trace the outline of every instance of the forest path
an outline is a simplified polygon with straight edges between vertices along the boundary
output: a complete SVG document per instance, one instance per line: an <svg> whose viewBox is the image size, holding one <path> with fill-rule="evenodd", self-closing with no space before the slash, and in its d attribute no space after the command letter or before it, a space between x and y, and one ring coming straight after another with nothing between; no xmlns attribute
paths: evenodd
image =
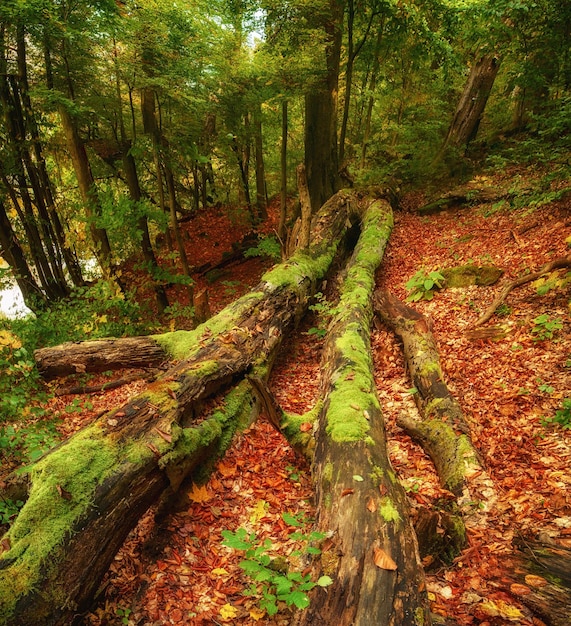
<svg viewBox="0 0 571 626"><path fill-rule="evenodd" d="M532 284L510 293L501 318L495 317L489 324L505 324L505 336L497 341L469 341L464 334L501 288L497 285L440 291L430 300L413 305L432 320L447 381L472 427L474 441L483 456L499 496L484 528L469 528L468 546L450 567L427 573L432 612L462 624L533 624L531 616L518 597L509 575L513 537L545 533L565 546L571 544L571 496L567 494L570 482L571 444L569 431L542 424L542 417L552 417L571 390L571 332L568 290L552 290L540 297ZM259 600L241 595L250 583L238 566L243 554L222 546L222 531L242 527L271 542L270 553L287 555L304 544L288 537L296 529L285 523L281 515L311 516L309 470L263 418L240 437L203 488L186 487L175 512L154 527L152 511L146 515L117 556L107 577L101 602L84 621L90 626L109 624L157 625L162 624L288 624L291 618L287 608L271 618L259 609ZM404 210L396 214L396 224L377 282L403 299L407 295L404 285L420 268L429 271L465 263L496 264L505 271L502 283L568 252L565 239L571 235L570 201L556 203L534 210L501 210L487 204L421 218L411 211L422 198L407 197ZM416 411L399 344L391 333L382 326L371 333L377 383L387 427L391 460L409 493L412 505L428 505L447 494L440 489L430 459L394 424L401 411ZM307 331L321 323L312 313L292 338L274 368L270 384L286 410L302 413L312 407L319 375L320 339ZM552 339L537 340L535 319L544 314L564 325Z"/></svg>

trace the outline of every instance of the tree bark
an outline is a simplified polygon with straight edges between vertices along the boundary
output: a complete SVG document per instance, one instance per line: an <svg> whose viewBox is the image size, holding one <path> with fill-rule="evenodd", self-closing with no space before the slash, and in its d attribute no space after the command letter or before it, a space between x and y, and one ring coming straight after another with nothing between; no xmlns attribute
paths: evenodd
<svg viewBox="0 0 571 626"><path fill-rule="evenodd" d="M311 593L311 605L294 619L296 626L312 625L369 626L373 624L409 626L430 623L427 598L413 529L409 520L406 496L388 460L382 414L375 387L369 338L375 270L380 262L392 225L392 214L387 202L377 201L370 206L365 217L360 238L349 265L336 314L330 324L323 353L321 390L322 406L317 420L316 445L312 471L316 488L317 529L327 535L314 562L315 575L329 575L334 581L325 590L317 586Z"/></svg>
<svg viewBox="0 0 571 626"><path fill-rule="evenodd" d="M540 540L531 540L517 539L516 545L519 551L514 569L516 585L511 585L510 591L539 618L551 626L568 626L571 622L571 549L558 545L552 541L548 543Z"/></svg>
<svg viewBox="0 0 571 626"><path fill-rule="evenodd" d="M494 55L485 55L474 63L471 70L444 142L443 150L449 145L459 147L468 145L476 136L480 121L500 67L500 59Z"/></svg>
<svg viewBox="0 0 571 626"><path fill-rule="evenodd" d="M320 25L327 35L325 75L319 86L312 89L305 97L305 164L313 213L336 192L340 185L337 134L337 116L338 84L342 35L342 26L344 6L344 0L328 0L329 10Z"/></svg>
<svg viewBox="0 0 571 626"><path fill-rule="evenodd" d="M87 372L102 372L125 368L156 367L168 359L168 354L158 341L151 336L114 339L104 339L80 342L71 342L52 347L39 349L34 352L37 369L46 380Z"/></svg>
<svg viewBox="0 0 571 626"><path fill-rule="evenodd" d="M59 446L29 469L29 497L1 544L5 551L0 558L0 623L39 626L71 624L76 616L87 609L102 577L123 540L145 510L170 486L174 489L197 464L226 448L237 425L238 415L251 411L252 403L248 389L235 390L228 400L226 413L219 411L204 421L197 420L205 399L243 379L250 369L270 368L273 356L285 333L295 325L330 265L349 218L358 217L354 194L339 193L314 217L312 246L265 274L257 287L193 332L181 331L162 336L162 344L174 359L183 359L143 392L119 408L109 412Z"/></svg>

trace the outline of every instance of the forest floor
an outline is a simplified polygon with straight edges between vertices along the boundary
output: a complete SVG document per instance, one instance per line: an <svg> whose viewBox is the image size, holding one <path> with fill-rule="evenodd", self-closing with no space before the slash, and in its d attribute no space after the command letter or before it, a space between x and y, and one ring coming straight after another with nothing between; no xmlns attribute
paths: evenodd
<svg viewBox="0 0 571 626"><path fill-rule="evenodd" d="M497 340L469 340L465 334L505 283L567 253L571 227L571 198L535 209L509 209L486 203L420 218L413 210L425 202L420 193L404 197L378 278L378 285L405 299L405 284L420 268L429 271L471 262L498 265L505 273L496 286L441 290L432 300L415 303L417 310L431 318L448 386L461 405L498 494L484 527L469 528L467 546L451 565L427 570L427 585L433 613L459 625L498 626L504 624L541 625L522 601L522 588L513 581L514 538L543 535L571 548L571 431L546 422L571 394L571 336L569 287L539 295L533 283L515 289L489 324L505 326ZM157 520L151 510L131 534L107 574L97 604L85 620L85 626L189 624L289 625L291 614L286 607L271 618L260 608L259 598L243 595L251 583L238 564L244 554L222 545L222 531L244 528L260 541L270 539L269 553L295 560L291 553L303 547L303 542L290 536L296 529L284 521L283 513L310 520L313 513L310 471L263 417L238 437L205 486L185 485L173 511ZM429 457L395 424L399 413L416 411L400 344L389 330L377 323L371 335L377 386L384 414L391 461L409 495L412 512L450 495L441 490ZM273 369L270 385L286 411L302 413L312 407L318 389L321 339L309 331L322 323L313 311L289 339ZM218 210L187 224L189 244L198 265L197 250L217 258L230 245L229 232L237 240L247 228ZM232 266L209 287L211 309L215 312L256 283L268 263L258 257ZM91 394L90 409L67 419L69 433L95 414L123 402L146 384L140 381L110 392ZM548 338L546 324L536 321L540 314L562 323ZM62 396L53 401L55 411L72 402L72 397ZM486 184L510 185L508 173ZM275 209L265 229L275 228Z"/></svg>

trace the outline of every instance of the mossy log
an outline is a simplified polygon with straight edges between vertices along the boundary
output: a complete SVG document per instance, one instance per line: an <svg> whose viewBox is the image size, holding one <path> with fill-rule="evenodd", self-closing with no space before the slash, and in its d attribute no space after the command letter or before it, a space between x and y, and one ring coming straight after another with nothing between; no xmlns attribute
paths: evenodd
<svg viewBox="0 0 571 626"><path fill-rule="evenodd" d="M322 553L313 562L315 576L329 575L333 582L328 588L317 587L310 593L311 605L293 619L297 626L313 625L368 626L375 624L419 626L429 624L430 620L423 576L405 494L388 461L382 413L374 384L371 350L369 341L375 271L382 257L392 223L392 215L387 203L380 201L371 206L365 217L360 238L349 264L336 313L329 326L322 360L321 403L316 425L316 445L312 469L317 501L317 529L327 535L321 546Z"/></svg>
<svg viewBox="0 0 571 626"><path fill-rule="evenodd" d="M463 187L454 189L448 192L439 198L428 203L420 207L417 211L420 215L430 215L447 210L466 207L484 203L496 202L501 199L508 197L507 193L492 187L480 187L470 185Z"/></svg>
<svg viewBox="0 0 571 626"><path fill-rule="evenodd" d="M510 591L539 618L546 624L550 626L568 626L571 622L571 549L553 543L549 543L538 540L528 540L518 539L516 545L518 552L514 569L514 577L517 582L510 587Z"/></svg>
<svg viewBox="0 0 571 626"><path fill-rule="evenodd" d="M341 191L323 206L312 223L312 244L308 250L296 253L291 259L266 273L257 287L192 332L181 331L158 336L159 343L177 363L143 392L121 407L111 410L41 459L28 470L29 497L1 544L4 551L0 558L0 624L67 625L88 608L106 569L126 536L142 514L166 489L176 489L187 473L228 446L240 416L253 411L249 383L243 382L227 396L226 406L207 419L199 420L204 399L239 383L250 370L267 371L285 333L295 325L330 264L350 218L359 217L356 195Z"/></svg>
<svg viewBox="0 0 571 626"><path fill-rule="evenodd" d="M448 562L459 552L466 538L465 526L480 526L485 524L487 513L496 501L496 493L491 479L485 470L481 458L470 437L470 430L458 401L452 396L444 379L438 351L429 320L388 292L379 290L375 293L374 302L375 311L381 318L402 340L406 360L415 391L414 396L420 416L420 420L402 413L397 420L398 425L427 452L433 461L443 487L456 497L456 503L446 503L445 510L419 516L424 525L417 527L419 542L423 547L423 557L428 551L436 560ZM428 536L430 528L437 530L434 536Z"/></svg>
<svg viewBox="0 0 571 626"><path fill-rule="evenodd" d="M475 285L480 286L488 286L493 284L499 280L503 273L503 270L494 266L480 266L473 264L465 264L467 265L457 266L450 268L445 268L439 271L444 277L445 281L444 286L447 288L462 288Z"/></svg>
<svg viewBox="0 0 571 626"><path fill-rule="evenodd" d="M428 319L388 292L379 290L374 294L375 311L380 317L402 340L405 355L413 385L416 390L414 397L422 420L416 420L404 415L399 418L398 423L409 435L420 443L433 460L443 487L457 496L461 495L466 487L466 473L475 469L481 470L480 458L470 439L470 430L459 404L449 391L442 370L438 350Z"/></svg>

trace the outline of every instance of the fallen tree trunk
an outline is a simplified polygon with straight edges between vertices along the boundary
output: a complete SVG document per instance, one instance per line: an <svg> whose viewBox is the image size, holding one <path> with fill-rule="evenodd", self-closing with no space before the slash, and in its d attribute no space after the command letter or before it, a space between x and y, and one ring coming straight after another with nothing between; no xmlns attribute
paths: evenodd
<svg viewBox="0 0 571 626"><path fill-rule="evenodd" d="M310 593L311 604L293 620L297 626L313 625L368 626L374 624L410 626L430 623L424 580L405 494L388 460L382 414L375 387L369 338L375 271L382 257L392 224L392 217L387 202L378 202L371 206L366 216L360 238L348 268L336 314L329 326L322 360L321 407L318 413L313 470L317 507L317 529L327 537L314 563L315 577L326 575L332 578L332 585L324 589L317 587Z"/></svg>
<svg viewBox="0 0 571 626"><path fill-rule="evenodd" d="M355 194L340 192L321 208L312 225L312 246L265 274L259 286L194 331L180 331L154 337L172 359L183 359L143 392L118 409L110 411L41 459L28 471L29 497L1 544L4 551L0 558L0 624L68 625L88 607L102 577L130 529L167 488L176 489L183 478L203 461L227 449L240 416L252 411L253 400L248 389L238 388L227 397L226 409L201 422L197 421L204 399L239 382L250 369L267 370L285 333L295 325L328 268L350 217L358 217Z"/></svg>
<svg viewBox="0 0 571 626"><path fill-rule="evenodd" d="M525 605L530 609L547 624L551 626L568 626L571 622L571 549L556 544L552 542L548 543L538 540L526 540L520 539L515 542L518 550L514 572L517 583L511 585L510 590Z"/></svg>
<svg viewBox="0 0 571 626"><path fill-rule="evenodd" d="M403 342L404 353L413 386L416 390L414 397L420 416L419 420L403 413L396 422L414 440L419 444L432 459L443 487L456 496L459 516L453 512L424 511L420 514L416 529L423 557L428 555L449 562L460 552L466 540L464 522L469 525L481 525L496 499L493 483L485 470L479 453L472 443L470 430L458 401L452 396L444 379L438 350L429 320L388 292L379 290L374 297L375 311Z"/></svg>
<svg viewBox="0 0 571 626"><path fill-rule="evenodd" d="M38 370L46 380L87 372L101 372L127 368L138 368L155 367L163 363L168 359L168 355L164 348L152 336L146 337L136 337L103 339L79 342L68 342L57 346L39 349L34 352L34 356Z"/></svg>
<svg viewBox="0 0 571 626"><path fill-rule="evenodd" d="M480 456L471 443L469 427L458 402L450 393L444 379L437 347L428 319L388 292L379 290L375 295L374 301L375 311L403 342L404 353L415 392L414 397L422 420L415 420L402 414L397 423L414 439L419 442L433 460L443 487L457 496L461 495L466 487L466 474L473 467L481 469Z"/></svg>
<svg viewBox="0 0 571 626"><path fill-rule="evenodd" d="M537 271L523 276L506 284L500 293L497 295L492 303L478 319L475 323L474 327L480 326L490 320L499 306L504 302L506 298L513 289L536 280L557 269L571 267L571 255L567 255L556 259L544 265Z"/></svg>

